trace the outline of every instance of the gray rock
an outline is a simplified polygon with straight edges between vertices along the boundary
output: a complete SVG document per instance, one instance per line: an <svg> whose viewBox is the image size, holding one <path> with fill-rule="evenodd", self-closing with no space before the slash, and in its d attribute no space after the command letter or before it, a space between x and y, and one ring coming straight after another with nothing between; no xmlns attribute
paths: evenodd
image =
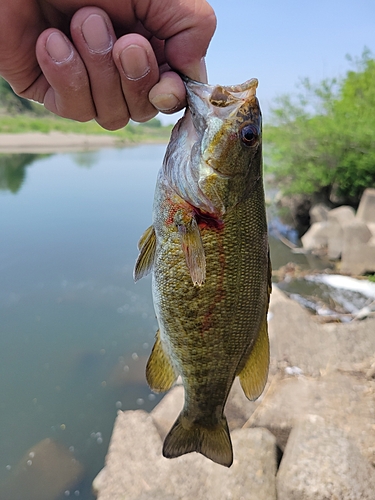
<svg viewBox="0 0 375 500"><path fill-rule="evenodd" d="M364 192L361 198L356 217L360 220L367 223L375 223L375 188L367 188Z"/></svg>
<svg viewBox="0 0 375 500"><path fill-rule="evenodd" d="M119 500L136 498L145 491L150 491L158 481L161 471L165 468L162 462L161 451L162 441L150 415L142 410L118 412L106 460L106 465L94 481L93 488L100 500Z"/></svg>
<svg viewBox="0 0 375 500"><path fill-rule="evenodd" d="M355 212L353 208L349 206L343 205L341 206L331 210L328 215L328 221L334 221L342 225L346 224L349 221L354 219L355 217Z"/></svg>
<svg viewBox="0 0 375 500"><path fill-rule="evenodd" d="M198 454L193 453L171 460L165 459L161 454L161 440L151 417L142 410L118 413L106 461L105 467L96 478L93 485L99 500L150 499L165 499L184 500L191 498L206 500L227 500L231 499L264 500L276 500L275 480L277 460L277 453L274 436L265 429L240 429L233 431L232 436L234 451L234 461L231 468L227 469Z"/></svg>
<svg viewBox="0 0 375 500"><path fill-rule="evenodd" d="M329 237L328 229L328 225L326 221L313 223L305 234L301 238L302 244L304 249L309 251L326 247L328 243L328 235Z"/></svg>
<svg viewBox="0 0 375 500"><path fill-rule="evenodd" d="M353 220L346 224L344 228L344 246L352 247L355 242L366 244L372 238L372 234L366 223L357 219L353 219Z"/></svg>
<svg viewBox="0 0 375 500"><path fill-rule="evenodd" d="M166 487L167 493L172 494L176 500L184 500L192 498L199 500L276 500L275 478L276 474L277 454L274 436L265 429L238 429L232 432L232 438L234 453L234 461L232 466L228 469L216 464L198 454L189 454L170 461L170 467Z"/></svg>
<svg viewBox="0 0 375 500"><path fill-rule="evenodd" d="M367 272L375 272L375 246L369 243L372 238L372 233L366 224L360 220L355 219L344 227L344 240L342 253L341 272L344 273L358 275Z"/></svg>
<svg viewBox="0 0 375 500"><path fill-rule="evenodd" d="M300 368L304 374L309 375L316 376L320 375L320 370L328 364L335 349L335 338L332 336L327 336L321 327L305 309L296 302L290 299L274 285L271 296L270 311L269 330L271 349L272 372L275 373L278 367L295 366ZM321 349L324 344L325 349Z"/></svg>
<svg viewBox="0 0 375 500"><path fill-rule="evenodd" d="M210 500L276 500L276 488L275 479L277 467L277 451L274 437L267 429L257 429L240 429L233 431L232 436L234 451L234 462L231 468L224 471L215 464L210 465L211 472L208 477L206 492L198 498Z"/></svg>
<svg viewBox="0 0 375 500"><path fill-rule="evenodd" d="M245 427L256 427L261 426L267 428L276 436L279 447L284 450L291 430L301 418L312 412L324 418L329 424L344 430L353 441L367 461L375 466L375 382L366 380L364 372L361 376L334 371L316 379L303 377L284 378L280 375L275 377L263 401L245 425Z"/></svg>
<svg viewBox="0 0 375 500"><path fill-rule="evenodd" d="M327 255L329 260L336 260L340 259L342 254L344 241L344 231L342 225L337 222L329 222L328 227L329 232L328 241L328 250Z"/></svg>
<svg viewBox="0 0 375 500"><path fill-rule="evenodd" d="M326 205L323 203L318 203L311 208L309 212L310 216L310 223L313 224L313 223L327 221L328 215L330 208Z"/></svg>
<svg viewBox="0 0 375 500"><path fill-rule="evenodd" d="M370 363L370 358L375 351L375 318L369 318L361 322L355 322L348 324L320 324L317 318L308 313L302 306L290 299L274 285L271 295L269 329L271 348L271 372L275 374L278 368L297 367L301 369L304 375L318 376L325 372L337 369L344 370L353 370L353 364L364 363Z"/></svg>
<svg viewBox="0 0 375 500"><path fill-rule="evenodd" d="M11 475L7 482L1 486L1 498L5 500L18 500L22 499L33 500L49 500L54 499L63 494L65 490L73 489L81 481L84 471L82 466L68 450L62 445L51 439L48 438L43 440L28 450L18 464L11 473Z"/></svg>
<svg viewBox="0 0 375 500"><path fill-rule="evenodd" d="M277 484L278 500L373 500L375 489L375 471L364 459L355 446L341 429L327 424L323 418L312 415L298 422L293 429L287 444L277 477Z"/></svg>
<svg viewBox="0 0 375 500"><path fill-rule="evenodd" d="M367 226L370 231L372 235L372 237L369 241L370 244L375 244L373 243L375 242L370 240L375 240L375 223L371 223L369 222L368 221Z"/></svg>
<svg viewBox="0 0 375 500"><path fill-rule="evenodd" d="M344 227L355 219L355 213L353 208L348 206L342 206L330 211L328 215L328 258L333 260L340 259L343 250L344 238Z"/></svg>

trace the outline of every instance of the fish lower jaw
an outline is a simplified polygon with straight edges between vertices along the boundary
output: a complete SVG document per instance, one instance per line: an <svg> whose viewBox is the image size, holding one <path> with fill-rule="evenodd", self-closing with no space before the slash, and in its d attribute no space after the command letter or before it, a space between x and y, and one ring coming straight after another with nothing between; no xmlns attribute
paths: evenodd
<svg viewBox="0 0 375 500"><path fill-rule="evenodd" d="M216 178L223 179L230 179L232 175L222 173L218 168L214 159L213 161L212 155L208 156L204 155L200 164L199 171L199 184L202 180L212 177L213 182Z"/></svg>

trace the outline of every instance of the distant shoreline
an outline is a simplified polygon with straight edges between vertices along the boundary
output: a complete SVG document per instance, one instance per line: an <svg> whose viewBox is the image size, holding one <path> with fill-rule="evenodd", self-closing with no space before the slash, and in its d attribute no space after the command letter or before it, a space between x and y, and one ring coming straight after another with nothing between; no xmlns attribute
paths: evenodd
<svg viewBox="0 0 375 500"><path fill-rule="evenodd" d="M0 153L50 153L67 152L95 150L108 147L118 147L133 146L139 144L162 144L168 142L161 140L138 140L134 142L119 137L114 135L95 135L72 133L66 133L55 131L47 133L36 132L24 133L16 133L12 134L0 133Z"/></svg>

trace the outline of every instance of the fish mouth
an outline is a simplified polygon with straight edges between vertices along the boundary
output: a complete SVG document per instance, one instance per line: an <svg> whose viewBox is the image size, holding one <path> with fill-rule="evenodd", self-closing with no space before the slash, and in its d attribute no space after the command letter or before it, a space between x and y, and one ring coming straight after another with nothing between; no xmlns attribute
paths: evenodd
<svg viewBox="0 0 375 500"><path fill-rule="evenodd" d="M198 95L208 97L209 102L213 105L219 107L227 107L241 100L247 100L255 97L258 84L258 80L255 78L250 79L241 84L224 86L220 85L211 85L191 79L185 75L179 74L184 83L188 93L193 92Z"/></svg>

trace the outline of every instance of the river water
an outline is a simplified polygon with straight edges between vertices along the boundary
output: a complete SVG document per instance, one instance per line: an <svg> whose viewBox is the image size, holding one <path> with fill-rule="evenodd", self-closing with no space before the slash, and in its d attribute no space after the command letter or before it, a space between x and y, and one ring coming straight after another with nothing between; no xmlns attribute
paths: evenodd
<svg viewBox="0 0 375 500"><path fill-rule="evenodd" d="M156 177L166 146L160 145L41 157L30 155L0 156L0 163L0 428L0 482L4 481L27 450L47 436L55 439L69 449L84 466L86 473L84 480L75 490L80 498L91 499L91 481L103 464L117 410L142 408L150 411L160 398L151 393L145 384L144 371L145 362L152 346L156 327L149 277L134 285L132 272L137 253L137 242L144 229L150 226L152 203Z"/></svg>
<svg viewBox="0 0 375 500"><path fill-rule="evenodd" d="M103 465L116 413L119 409L152 409L161 398L150 392L145 382L144 367L152 346L156 325L151 296L151 282L149 276L134 285L132 272L137 253L137 241L144 230L150 225L153 195L157 172L161 164L165 149L164 144L82 153L48 155L0 155L0 442L0 485L10 477L20 459L28 449L45 438L51 438L63 444L84 467L85 473L83 480L73 491L65 491L61 497L92 499L91 482ZM303 267L314 267L317 262L310 263L305 255L293 255L289 249L275 238L270 238L273 267L277 269L292 260Z"/></svg>

